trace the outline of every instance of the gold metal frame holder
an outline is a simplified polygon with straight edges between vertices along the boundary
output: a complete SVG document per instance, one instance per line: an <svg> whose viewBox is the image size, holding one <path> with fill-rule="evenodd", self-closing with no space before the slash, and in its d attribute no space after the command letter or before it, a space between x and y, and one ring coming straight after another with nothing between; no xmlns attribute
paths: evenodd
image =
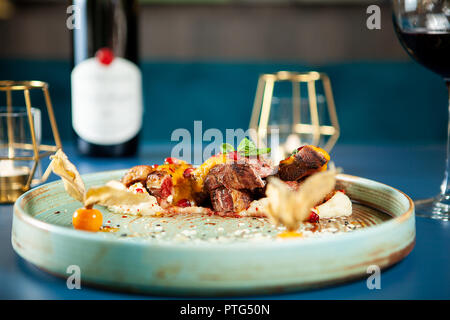
<svg viewBox="0 0 450 320"><path fill-rule="evenodd" d="M340 130L330 80L326 74L313 71L304 73L281 71L273 74L262 74L259 78L249 127L253 135L252 139L263 145L269 129L269 122L275 82L288 81L292 83L292 102L293 106L292 115L292 133L299 134L312 134L312 145L318 145L322 136L330 136L323 148L328 152L332 149L339 137ZM321 81L323 85L331 125L321 125L320 120L317 102L316 82ZM305 83L308 91L309 109L311 123L303 123L301 117L301 83Z"/></svg>
<svg viewBox="0 0 450 320"><path fill-rule="evenodd" d="M0 91L6 92L6 109L8 114L13 114L13 106L12 91L23 91L32 144L26 143L19 143L14 141L14 130L11 116L7 118L8 153L8 157L0 156L0 160L27 161L34 161L28 177L24 183L21 192L27 191L32 185L45 182L52 171L48 167L40 178L34 179L35 172L41 159L54 154L57 150L62 148L60 137L57 126L51 101L47 83L40 81L0 81ZM55 145L38 144L36 137L35 129L32 112L32 105L30 95L30 90L41 90L43 94L54 139ZM29 150L33 150L33 156L15 156L15 149ZM13 183L19 181L13 181L12 177L5 177L4 181L1 181L0 188L5 188L4 183ZM0 203L5 202L10 202L16 200L3 194L0 198Z"/></svg>

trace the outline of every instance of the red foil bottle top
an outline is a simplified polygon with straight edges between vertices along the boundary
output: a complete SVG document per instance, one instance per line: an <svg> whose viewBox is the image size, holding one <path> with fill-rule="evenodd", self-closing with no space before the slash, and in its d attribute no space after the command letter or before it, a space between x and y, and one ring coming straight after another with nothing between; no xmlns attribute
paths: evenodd
<svg viewBox="0 0 450 320"><path fill-rule="evenodd" d="M98 50L96 54L96 57L100 63L104 65L107 65L111 64L114 59L114 54L112 50L108 48L102 48Z"/></svg>

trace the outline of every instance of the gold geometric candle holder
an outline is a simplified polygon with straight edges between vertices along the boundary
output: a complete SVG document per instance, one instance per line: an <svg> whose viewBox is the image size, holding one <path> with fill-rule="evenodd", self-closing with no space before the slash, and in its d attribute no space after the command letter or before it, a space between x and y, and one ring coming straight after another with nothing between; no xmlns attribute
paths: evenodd
<svg viewBox="0 0 450 320"><path fill-rule="evenodd" d="M0 203L13 202L24 192L34 185L46 181L51 171L48 168L38 179L34 176L42 158L48 157L56 152L57 150L62 148L47 83L39 81L0 81L0 91L6 93L6 108L1 108L0 115ZM32 107L30 92L32 90L38 90L42 91L54 139L55 145L42 144L36 130L38 109ZM25 103L25 107L17 107L16 101L13 102L13 96L15 97L22 94Z"/></svg>
<svg viewBox="0 0 450 320"><path fill-rule="evenodd" d="M311 144L322 147L329 152L335 144L340 134L339 125L329 77L325 73L311 72L301 73L295 72L282 71L272 74L264 74L259 77L249 128L251 137L262 146L267 145L268 137L273 129L280 131L279 151L272 149L273 157L281 159L291 153L296 146L304 144ZM273 110L275 102L279 103L283 101L274 95L275 88L283 83L290 87L289 107L287 111ZM319 95L317 88L320 83L323 89L323 94ZM284 115L282 121L279 120L281 112ZM324 113L322 109L326 110L328 114L325 118ZM291 143L294 137L295 142ZM324 108L319 109L319 105Z"/></svg>

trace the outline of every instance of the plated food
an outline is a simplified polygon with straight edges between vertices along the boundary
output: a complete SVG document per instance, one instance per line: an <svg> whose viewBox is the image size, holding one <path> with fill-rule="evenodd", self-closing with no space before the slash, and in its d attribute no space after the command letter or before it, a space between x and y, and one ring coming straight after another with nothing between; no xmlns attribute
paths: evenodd
<svg viewBox="0 0 450 320"><path fill-rule="evenodd" d="M412 250L415 238L414 209L411 199L400 191L379 182L344 174L334 175L333 170L317 172L305 178L298 190L285 189L288 183L266 178L266 197L251 202L250 207L262 200L271 202L270 186L285 199L302 199L318 182L322 191L336 180L335 190L345 190L345 195L352 200L352 215L324 219L324 211L317 207L321 218L319 222L300 222L299 228L292 231L285 226L296 211L293 205L286 206L287 216L261 217L187 213L169 213L149 215L117 214L106 208L119 201L130 206L140 205L142 197L148 200L148 194L110 187L112 179L117 186L128 170L98 172L80 176L86 185L84 193L79 194L74 172L67 172L68 182L57 181L34 188L20 197L15 204L12 232L12 245L19 255L40 268L67 278L67 267L76 263L82 271L83 282L115 289L156 294L197 295L219 295L254 294L311 288L346 281L358 277L367 277L367 267L374 264L383 268L398 262ZM97 209L102 215L102 230L114 232L85 232L74 229L73 213L78 210L90 220L98 223L99 218L90 219ZM276 213L283 202L272 202ZM81 209L80 200L90 210ZM74 199L78 192L80 201ZM324 205L332 205L329 199ZM272 224L279 221L280 225Z"/></svg>
<svg viewBox="0 0 450 320"><path fill-rule="evenodd" d="M163 216L179 214L197 214L227 217L252 217L269 218L273 223L284 225L289 231L295 231L301 223L306 221L317 223L320 218L331 218L352 215L352 202L343 190L335 190L337 169L327 170L330 159L329 154L319 147L307 145L299 147L290 156L276 165L265 156L271 149L258 149L249 139L244 139L235 151L231 145L224 145L221 152L211 157L197 168L182 160L171 157L165 159L163 165L140 165L130 168L119 180L112 180L102 186L91 188L87 191L77 170L61 150L52 158L52 170L63 179L66 190L71 196L84 204L85 208L76 212L73 224L75 228L91 231L98 230L98 218L101 213L92 208L95 204L105 206L114 213L144 216ZM86 223L90 216L93 224Z"/></svg>

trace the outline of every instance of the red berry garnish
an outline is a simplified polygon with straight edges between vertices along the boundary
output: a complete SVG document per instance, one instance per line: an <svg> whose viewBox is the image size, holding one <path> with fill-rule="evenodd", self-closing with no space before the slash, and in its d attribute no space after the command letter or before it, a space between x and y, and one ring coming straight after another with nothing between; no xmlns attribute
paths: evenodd
<svg viewBox="0 0 450 320"><path fill-rule="evenodd" d="M187 168L183 173L183 177L187 179L188 178L190 177L192 173L195 169L193 168Z"/></svg>
<svg viewBox="0 0 450 320"><path fill-rule="evenodd" d="M177 206L180 207L190 207L191 205L190 201L187 199L182 199L178 201Z"/></svg>
<svg viewBox="0 0 450 320"><path fill-rule="evenodd" d="M231 152L227 153L227 157L230 159L235 160L233 161L237 161L240 157L239 153L236 151Z"/></svg>
<svg viewBox="0 0 450 320"><path fill-rule="evenodd" d="M108 65L111 64L114 59L114 54L112 50L108 48L100 48L96 53L96 57L100 63L104 65Z"/></svg>
<svg viewBox="0 0 450 320"><path fill-rule="evenodd" d="M177 165L184 164L186 163L184 161L174 157L168 157L164 159L166 165L167 164L173 164Z"/></svg>
<svg viewBox="0 0 450 320"><path fill-rule="evenodd" d="M138 193L143 193L144 192L142 188L137 188L136 191Z"/></svg>
<svg viewBox="0 0 450 320"><path fill-rule="evenodd" d="M165 158L164 162L168 164L173 164L173 158L172 157L168 157L166 158Z"/></svg>
<svg viewBox="0 0 450 320"><path fill-rule="evenodd" d="M320 217L319 216L319 215L314 212L311 212L310 216L308 221L312 223L316 223L319 222Z"/></svg>

